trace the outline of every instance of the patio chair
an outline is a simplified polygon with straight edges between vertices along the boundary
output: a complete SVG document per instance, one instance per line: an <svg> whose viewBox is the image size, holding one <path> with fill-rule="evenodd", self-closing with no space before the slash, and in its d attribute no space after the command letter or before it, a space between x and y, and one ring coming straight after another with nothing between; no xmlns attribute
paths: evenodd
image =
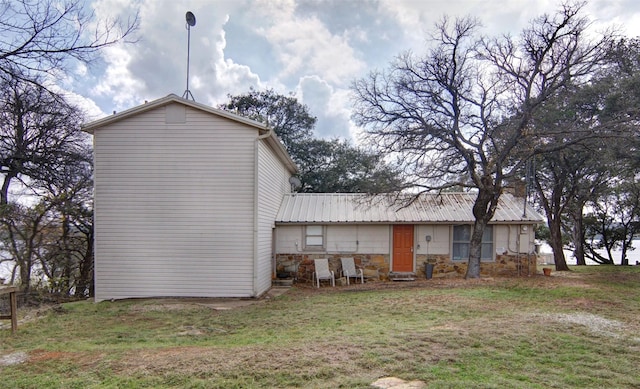
<svg viewBox="0 0 640 389"><path fill-rule="evenodd" d="M328 259L326 258L314 259L315 269L313 275L313 279L312 281L316 284L319 289L320 285L320 280L330 280L333 287L335 287L335 276L333 271L329 269Z"/></svg>
<svg viewBox="0 0 640 389"><path fill-rule="evenodd" d="M362 284L364 283L363 270L361 269L357 269L355 265L354 258L352 257L341 257L342 268L342 272L343 276L347 279L347 285L351 284L350 283L350 278L360 278Z"/></svg>

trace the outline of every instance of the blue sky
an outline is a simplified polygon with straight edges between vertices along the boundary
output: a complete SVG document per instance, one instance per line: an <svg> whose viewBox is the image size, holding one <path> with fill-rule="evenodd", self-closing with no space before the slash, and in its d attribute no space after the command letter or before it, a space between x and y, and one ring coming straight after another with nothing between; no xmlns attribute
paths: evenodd
<svg viewBox="0 0 640 389"><path fill-rule="evenodd" d="M185 13L191 10L198 21L191 31L191 59L189 88L197 102L215 106L227 100L227 95L245 93L252 87L259 89L271 88L282 94L293 92L318 118L315 135L326 138L338 137L356 140L359 130L350 119L349 87L354 80L365 76L371 70L385 68L396 55L408 49L418 53L424 50L427 34L442 16L476 16L483 22L485 35L516 34L533 18L558 8L560 1L498 0L197 0L186 1L165 0L88 0L87 4L99 19L118 17L126 19L139 9L141 23L136 43L111 47L103 52L103 61L89 67L80 66L63 81L63 87L72 92L94 119L174 93L181 96L186 88L186 58L187 36ZM629 37L640 36L640 3L633 0L591 0L584 9L592 20L594 31L614 25Z"/></svg>

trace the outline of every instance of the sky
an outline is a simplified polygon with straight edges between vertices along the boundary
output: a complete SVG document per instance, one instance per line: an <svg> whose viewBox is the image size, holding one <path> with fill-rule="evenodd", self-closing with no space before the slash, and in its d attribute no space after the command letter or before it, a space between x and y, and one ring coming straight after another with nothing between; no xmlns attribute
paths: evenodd
<svg viewBox="0 0 640 389"><path fill-rule="evenodd" d="M293 93L317 118L316 137L357 140L361 130L351 120L350 86L357 79L365 77L370 71L385 69L395 57L408 49L418 54L425 51L428 34L443 16L476 16L483 25L482 33L487 35L518 34L533 18L559 9L560 1L542 0L224 0L87 0L87 5L101 21L117 17L125 20L139 11L140 27L136 34L137 42L110 47L102 52L102 60L90 66L79 65L62 83L94 119L172 94L182 96L186 89L188 31L185 16L188 10L196 16L196 24L190 30L189 90L197 102L215 106L228 100L227 96L247 93L251 87L258 90L272 89L281 94ZM590 0L583 13L593 21L593 32L612 26L628 37L640 37L640 3L636 0Z"/></svg>

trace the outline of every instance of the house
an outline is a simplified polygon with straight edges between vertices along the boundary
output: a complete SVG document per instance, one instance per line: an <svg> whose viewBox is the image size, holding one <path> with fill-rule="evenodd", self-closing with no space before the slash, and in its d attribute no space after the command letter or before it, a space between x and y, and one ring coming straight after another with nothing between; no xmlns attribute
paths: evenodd
<svg viewBox="0 0 640 389"><path fill-rule="evenodd" d="M82 128L93 135L94 150L95 300L164 296L187 297L255 297L265 293L271 287L272 271L272 228L284 194L290 192L289 177L296 172L296 167L273 132L260 123L173 95L165 97L87 124Z"/></svg>
<svg viewBox="0 0 640 389"><path fill-rule="evenodd" d="M292 194L289 180L296 172L295 165L274 133L263 124L173 95L165 97L87 124L82 128L93 135L94 151L95 300L147 297L257 297L269 290L274 275L282 271L295 274L298 279L311 278L313 258L330 257L336 271L341 256L351 256L366 269L368 276L384 279L399 273L424 275L424 262L433 262L436 276L457 275L465 270L473 195L456 193L424 196L412 203L399 203L393 197L346 194ZM531 208L524 217L521 200L505 194L487 233L483 249L483 274L533 274L536 262L531 257L533 242L533 226L542 220Z"/></svg>
<svg viewBox="0 0 640 389"><path fill-rule="evenodd" d="M474 220L472 209L475 198L474 193L455 193L423 194L417 200L412 196L401 197L385 195L371 196L360 194L298 194L290 193L285 195L275 221L276 261L277 272L292 274L299 279L311 279L313 270L311 262L314 258L327 257L334 271L339 271L340 256L353 257L370 277L386 279L398 274L425 277L426 263L433 264L433 277L463 276L466 271L471 231ZM528 204L524 210L523 200L505 192L501 197L494 217L485 230L482 248L481 273L488 276L503 275L530 275L536 273L536 263L534 241L534 227L542 222L541 216Z"/></svg>

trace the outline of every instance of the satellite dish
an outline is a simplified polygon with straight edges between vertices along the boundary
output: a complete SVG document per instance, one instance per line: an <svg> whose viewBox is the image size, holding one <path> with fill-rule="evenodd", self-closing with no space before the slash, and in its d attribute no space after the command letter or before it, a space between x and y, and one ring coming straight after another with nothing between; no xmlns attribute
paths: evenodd
<svg viewBox="0 0 640 389"><path fill-rule="evenodd" d="M195 26L196 22L196 20L195 16L192 12L188 11L186 14L186 23L190 26Z"/></svg>
<svg viewBox="0 0 640 389"><path fill-rule="evenodd" d="M289 178L289 182L291 185L293 190L296 190L300 188L302 183L301 182L299 178L293 176Z"/></svg>

